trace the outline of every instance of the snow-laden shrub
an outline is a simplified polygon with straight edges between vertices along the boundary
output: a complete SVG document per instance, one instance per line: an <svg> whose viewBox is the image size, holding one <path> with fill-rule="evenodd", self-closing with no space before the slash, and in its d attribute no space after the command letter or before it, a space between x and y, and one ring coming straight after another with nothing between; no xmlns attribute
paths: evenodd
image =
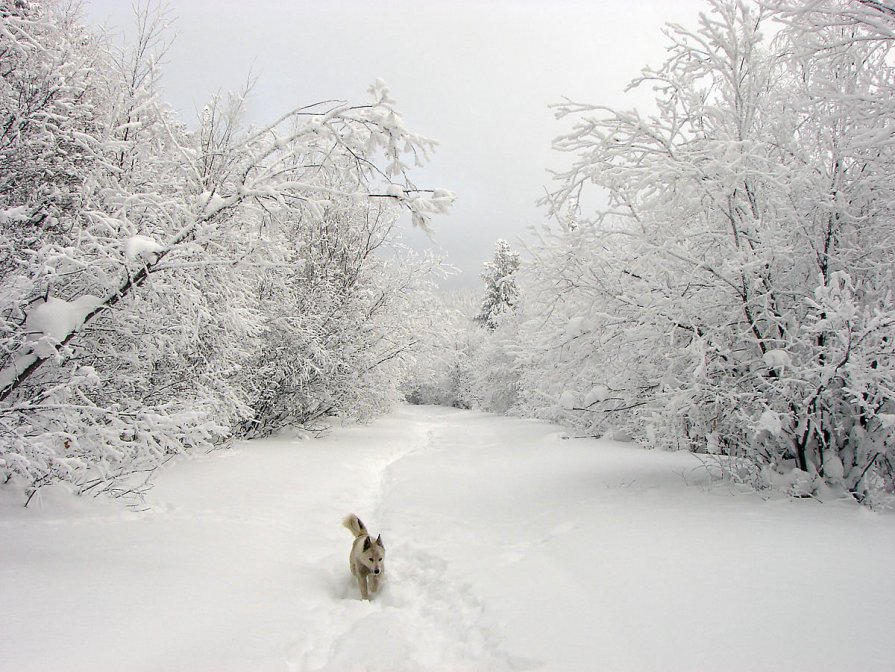
<svg viewBox="0 0 895 672"><path fill-rule="evenodd" d="M408 401L418 404L435 404L466 409L476 408L499 413L508 412L515 404L518 385L519 369L515 341L518 328L518 313L522 300L517 281L520 259L519 254L511 250L508 243L498 239L492 260L485 262L482 277L485 287L481 298L471 291L441 297L432 322L433 328L422 334L421 362L406 385Z"/></svg>
<svg viewBox="0 0 895 672"><path fill-rule="evenodd" d="M409 403L439 405L460 408L472 408L474 401L474 358L483 338L480 327L473 320L477 306L477 296L469 290L461 290L456 292L435 294L427 303L418 306L416 326L419 343L415 363L403 385L405 397Z"/></svg>
<svg viewBox="0 0 895 672"><path fill-rule="evenodd" d="M863 500L873 489L895 489L895 360L895 275L895 146L890 142L895 82L891 56L891 16L868 9L874 21L864 25L837 3L812 3L812 8L774 10L726 0L714 0L694 32L674 26L668 60L635 82L656 88L658 113L654 118L575 102L558 106L559 114L579 119L573 131L555 141L556 149L576 155L546 203L553 220L533 261L527 326L520 331L519 344L530 353L521 381L518 410L557 420L594 435L620 429L652 446L696 451L766 466L783 475L797 469L817 485L837 487ZM589 215L588 191L593 184L608 193L608 207ZM775 32L766 23L784 11L788 22Z"/></svg>
<svg viewBox="0 0 895 672"><path fill-rule="evenodd" d="M386 263L373 252L388 238L398 210L405 210L420 227L449 206L453 195L444 190L421 191L409 180L405 158L426 159L434 143L407 131L383 83L372 85L368 104L333 102L296 108L265 127L247 127L243 121L244 95L218 96L205 107L195 131L184 128L159 98L157 55L164 48L163 17L141 9L137 42L118 48L80 26L77 15L51 3L5 3L0 16L0 128L0 378L0 480L21 479L32 489L53 481L65 481L82 490L112 487L129 473L150 471L168 456L194 446L209 447L235 436L262 433L325 414L369 416L395 399L411 337L396 318L428 269L423 266Z"/></svg>

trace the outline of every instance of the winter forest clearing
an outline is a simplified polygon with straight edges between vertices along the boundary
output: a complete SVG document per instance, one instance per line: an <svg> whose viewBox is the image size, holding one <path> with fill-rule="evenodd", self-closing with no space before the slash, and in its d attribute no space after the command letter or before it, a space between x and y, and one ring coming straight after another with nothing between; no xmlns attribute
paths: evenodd
<svg viewBox="0 0 895 672"><path fill-rule="evenodd" d="M663 61L641 69L630 90L649 95L643 110L555 98L554 169L531 199L528 222L508 222L497 193L487 193L487 216L501 226L530 227L526 242L495 238L474 289L445 292L452 259L405 243L404 233L476 226L455 216L465 195L428 182L437 142L410 129L383 79L350 100L325 96L253 113L251 87L214 96L190 118L166 102L163 72L171 38L167 11L151 4L134 7L134 25L124 38L86 24L75 2L0 0L0 546L2 667L29 669L325 669L882 670L890 667L895 449L895 6L880 0L707 0L690 24L665 27ZM339 523L352 510L384 535L389 553L389 584L372 603L357 599L348 572L349 536ZM492 146L476 122L468 129L478 154ZM500 173L477 178L474 200L499 181ZM512 56L495 43L475 58ZM488 93L534 95L505 89L489 78ZM497 135L514 134L515 111Z"/></svg>
<svg viewBox="0 0 895 672"><path fill-rule="evenodd" d="M217 670L629 670L633 672L691 670L890 670L895 651L890 631L894 586L895 516L874 514L854 504L738 494L724 481L712 480L694 455L643 450L632 444L568 437L559 427L545 423L435 407L406 407L367 426L340 428L320 440L302 440L291 433L243 443L228 451L177 460L158 477L150 511L132 514L117 503L60 507L57 491L29 510L4 492L0 573L5 578L0 627L4 635L4 669L26 672L41 670ZM387 582L374 602L362 602L347 569L351 537L339 522L354 510L387 545Z"/></svg>

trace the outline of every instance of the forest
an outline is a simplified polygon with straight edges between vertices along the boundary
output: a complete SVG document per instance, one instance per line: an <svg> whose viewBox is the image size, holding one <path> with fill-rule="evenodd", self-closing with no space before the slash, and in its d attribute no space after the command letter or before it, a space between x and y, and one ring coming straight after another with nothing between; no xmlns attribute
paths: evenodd
<svg viewBox="0 0 895 672"><path fill-rule="evenodd" d="M303 101L262 127L245 122L245 90L209 100L195 128L184 125L162 97L158 54L166 42L164 21L147 7L140 11L136 38L121 46L85 25L77 10L61 2L0 1L0 483L21 488L27 501L48 484L65 484L73 493L139 497L155 471L174 455L208 450L298 426L313 432L335 419L370 420L402 403L438 404L556 422L577 436L628 439L648 448L693 452L734 483L808 497L842 493L872 508L893 502L895 480L895 6L873 0L710 0L692 27L667 27L667 59L630 84L655 91L656 114L607 108L597 102L558 101L553 110L568 128L552 142L555 152L571 159L542 197L543 220L526 250L500 239L483 267L481 292L446 295L436 287L446 261L405 247L396 233L403 220L427 230L448 213L455 196L448 188L417 184L416 170L433 159L434 142L408 129L387 87L379 80L357 101Z"/></svg>

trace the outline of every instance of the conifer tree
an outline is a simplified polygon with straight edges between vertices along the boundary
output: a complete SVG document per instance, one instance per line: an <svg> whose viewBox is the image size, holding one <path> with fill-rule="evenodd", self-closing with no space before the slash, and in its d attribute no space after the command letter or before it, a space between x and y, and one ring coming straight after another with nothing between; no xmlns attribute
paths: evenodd
<svg viewBox="0 0 895 672"><path fill-rule="evenodd" d="M481 276L485 283L485 291L478 315L474 318L477 323L490 330L495 329L498 323L499 316L514 309L517 303L519 294L515 275L520 263L519 254L513 251L505 240L499 239L496 244L492 261L485 263L483 272Z"/></svg>

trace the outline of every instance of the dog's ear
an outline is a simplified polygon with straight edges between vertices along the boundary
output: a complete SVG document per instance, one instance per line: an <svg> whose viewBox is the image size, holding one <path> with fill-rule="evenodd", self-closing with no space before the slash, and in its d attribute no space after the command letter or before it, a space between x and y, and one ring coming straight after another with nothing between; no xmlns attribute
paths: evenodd
<svg viewBox="0 0 895 672"><path fill-rule="evenodd" d="M384 550L384 545L381 538L381 533L377 538L375 543L381 548Z"/></svg>
<svg viewBox="0 0 895 672"><path fill-rule="evenodd" d="M369 536L365 538L365 539L363 547L363 550L366 551L371 547L371 541Z"/></svg>

